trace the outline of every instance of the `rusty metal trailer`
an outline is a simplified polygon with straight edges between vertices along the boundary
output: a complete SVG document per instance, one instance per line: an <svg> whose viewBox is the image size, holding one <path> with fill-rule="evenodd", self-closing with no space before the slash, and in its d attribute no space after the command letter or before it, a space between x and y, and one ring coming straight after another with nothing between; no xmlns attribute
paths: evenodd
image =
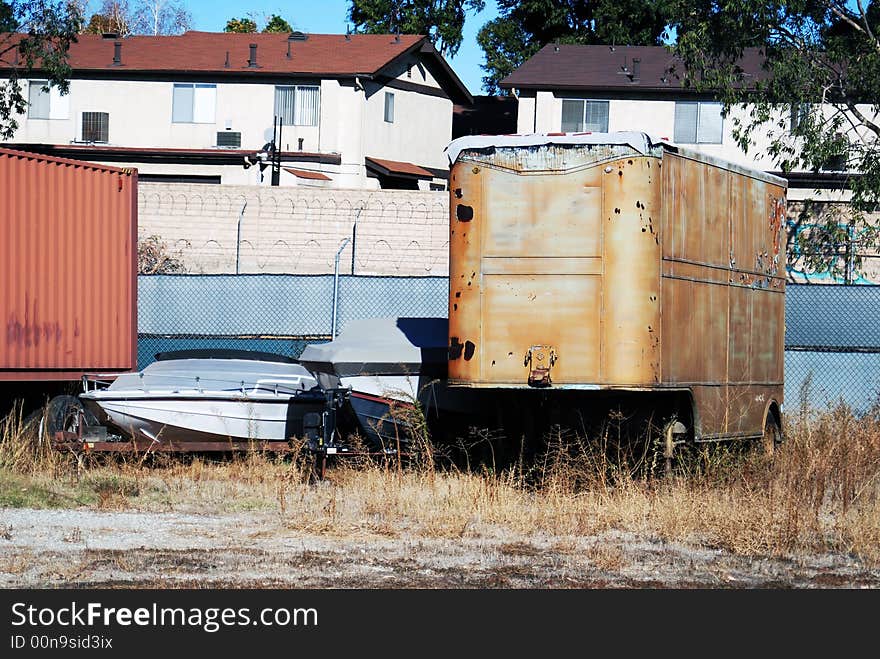
<svg viewBox="0 0 880 659"><path fill-rule="evenodd" d="M673 434L701 441L766 437L780 441L783 371L785 267L784 228L787 181L634 132L628 133L465 137L452 142L446 151L451 161L450 192L449 385L494 390L579 391L588 400L591 392L652 393L676 402L668 427L670 452Z"/></svg>

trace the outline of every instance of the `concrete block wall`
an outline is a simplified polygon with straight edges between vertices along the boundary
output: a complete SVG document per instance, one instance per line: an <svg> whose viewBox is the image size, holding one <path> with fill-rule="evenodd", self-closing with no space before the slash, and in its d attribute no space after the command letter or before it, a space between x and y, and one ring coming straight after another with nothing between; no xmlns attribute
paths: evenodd
<svg viewBox="0 0 880 659"><path fill-rule="evenodd" d="M159 236L172 252L183 260L189 273L200 274L236 273L236 249L239 219L242 209L239 250L239 273L327 274L333 272L335 254L346 238L352 239L355 222L355 275L446 276L448 272L448 192L381 190L344 190L163 183L140 183L139 188L139 237ZM349 242L340 256L340 274L351 274L352 246Z"/></svg>

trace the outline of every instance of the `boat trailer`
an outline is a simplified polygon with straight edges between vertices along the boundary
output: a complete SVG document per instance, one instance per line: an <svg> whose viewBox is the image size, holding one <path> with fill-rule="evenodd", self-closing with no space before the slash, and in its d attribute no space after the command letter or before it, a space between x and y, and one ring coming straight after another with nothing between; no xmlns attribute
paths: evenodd
<svg viewBox="0 0 880 659"><path fill-rule="evenodd" d="M311 454L314 460L314 476L320 480L324 479L329 460L342 457L389 457L397 454L397 450L387 449L381 452L358 450L343 441L339 426L339 412L349 399L351 388L324 389L325 403L322 412L309 412L303 416L304 437L300 439L291 438L283 441L271 440L252 440L180 441L170 437L149 437L145 439L115 434L106 425L89 425L83 408L76 410L65 426L70 429L55 432L52 438L56 449L69 451L78 455L99 454L130 454L142 456L157 454L257 452L279 454L297 454L304 450Z"/></svg>

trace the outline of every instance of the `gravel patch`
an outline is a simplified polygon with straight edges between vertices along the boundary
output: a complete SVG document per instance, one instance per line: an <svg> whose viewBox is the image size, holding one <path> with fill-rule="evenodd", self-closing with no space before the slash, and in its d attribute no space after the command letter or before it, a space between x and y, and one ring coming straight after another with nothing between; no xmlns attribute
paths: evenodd
<svg viewBox="0 0 880 659"><path fill-rule="evenodd" d="M880 570L867 569L854 557L828 553L799 559L735 555L722 550L690 546L614 531L591 536L499 538L495 537L433 538L405 536L393 538L363 534L352 537L305 533L289 527L276 513L199 514L170 512L110 512L81 509L56 510L0 509L0 587L52 588L57 587L172 587L433 588L537 588L594 587L613 588L664 587L687 588L877 588L880 584Z"/></svg>

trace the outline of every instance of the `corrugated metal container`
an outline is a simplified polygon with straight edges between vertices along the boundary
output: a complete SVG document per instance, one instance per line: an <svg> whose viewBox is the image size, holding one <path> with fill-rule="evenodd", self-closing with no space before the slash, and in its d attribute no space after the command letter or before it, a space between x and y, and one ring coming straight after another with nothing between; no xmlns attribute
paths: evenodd
<svg viewBox="0 0 880 659"><path fill-rule="evenodd" d="M0 380L55 380L76 379L85 371L125 371L136 367L136 276L137 170L115 168L9 150L0 149L0 315L3 324L0 339Z"/></svg>
<svg viewBox="0 0 880 659"><path fill-rule="evenodd" d="M692 402L695 433L701 440L762 435L767 414L782 405L785 271L784 230L786 181L664 143L653 143L639 132L574 136L518 136L495 138L463 138L450 144L451 172L449 376L452 385L476 387L685 392Z"/></svg>

